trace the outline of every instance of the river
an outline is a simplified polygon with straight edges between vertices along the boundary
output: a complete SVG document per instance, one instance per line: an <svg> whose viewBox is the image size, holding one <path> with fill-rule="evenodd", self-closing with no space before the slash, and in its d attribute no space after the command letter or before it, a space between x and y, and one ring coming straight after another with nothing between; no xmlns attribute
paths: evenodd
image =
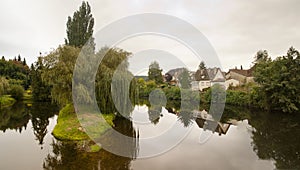
<svg viewBox="0 0 300 170"><path fill-rule="evenodd" d="M154 109L145 105L135 106L131 116L133 121L120 118L115 119L115 129L124 134L137 137L131 146L132 156L128 158L116 155L102 149L96 153L88 153L81 150L75 142L63 142L57 140L50 134L56 123L58 108L50 103L34 103L30 104L18 103L11 107L1 110L0 115L0 170L11 170L68 169L107 169L111 170L120 169L205 169L284 169L300 169L300 116L281 113L270 113L234 107L226 107L222 119L217 123L221 128L212 130L205 127L205 121L173 111L177 109L162 107ZM169 134L170 138L162 138L153 146L144 140L164 135L170 128L174 128L175 134ZM153 150L160 146L164 146L164 143L170 143L171 147L151 156ZM207 141L203 142L200 138L204 131L210 135ZM178 141L169 140L181 134L187 134ZM139 159L139 157L146 154L151 157ZM114 145L122 145L122 141L114 143Z"/></svg>

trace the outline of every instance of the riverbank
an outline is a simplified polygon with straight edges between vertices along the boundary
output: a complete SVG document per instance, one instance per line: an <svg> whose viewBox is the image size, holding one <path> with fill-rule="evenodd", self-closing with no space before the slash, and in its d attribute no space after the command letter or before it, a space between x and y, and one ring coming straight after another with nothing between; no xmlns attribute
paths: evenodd
<svg viewBox="0 0 300 170"><path fill-rule="evenodd" d="M86 113L78 115L75 112L74 106L71 104L67 104L59 113L56 126L55 127L52 133L55 138L59 140L70 141L77 141L90 140L90 137L93 138L100 136L109 129L113 126L113 121L115 117L113 114L108 114L103 116L107 123L100 123L97 120L101 119L101 115L97 114L90 113ZM87 135L86 131L88 132L90 136Z"/></svg>
<svg viewBox="0 0 300 170"><path fill-rule="evenodd" d="M0 97L0 108L8 107L13 105L16 101L16 100L9 95L2 95L4 96Z"/></svg>

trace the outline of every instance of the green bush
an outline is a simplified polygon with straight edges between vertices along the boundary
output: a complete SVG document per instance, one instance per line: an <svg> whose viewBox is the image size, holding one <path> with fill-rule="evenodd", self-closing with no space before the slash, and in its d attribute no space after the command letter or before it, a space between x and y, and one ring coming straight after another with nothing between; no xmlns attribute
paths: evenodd
<svg viewBox="0 0 300 170"><path fill-rule="evenodd" d="M165 94L167 99L170 100L179 100L181 99L181 95L180 88L176 86L169 86L171 87L167 87L162 90L166 93Z"/></svg>
<svg viewBox="0 0 300 170"><path fill-rule="evenodd" d="M243 106L249 106L251 102L250 101L250 95L247 93L242 91L238 91L228 90L226 93L226 104L232 105Z"/></svg>
<svg viewBox="0 0 300 170"><path fill-rule="evenodd" d="M17 100L21 100L23 98L24 92L24 88L20 85L12 85L10 86L10 90L9 95L10 93L11 97Z"/></svg>

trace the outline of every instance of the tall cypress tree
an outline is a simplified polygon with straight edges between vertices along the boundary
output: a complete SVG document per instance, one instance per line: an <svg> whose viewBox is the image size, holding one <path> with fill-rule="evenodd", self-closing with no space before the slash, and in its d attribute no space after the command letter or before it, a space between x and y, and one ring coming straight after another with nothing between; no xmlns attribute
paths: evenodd
<svg viewBox="0 0 300 170"><path fill-rule="evenodd" d="M91 13L91 9L89 3L83 1L78 11L74 11L73 18L69 16L68 18L67 25L67 39L65 39L65 44L68 45L76 47L81 47L87 43L88 42L94 50L95 43L94 42L94 38L91 36L93 35L94 19Z"/></svg>

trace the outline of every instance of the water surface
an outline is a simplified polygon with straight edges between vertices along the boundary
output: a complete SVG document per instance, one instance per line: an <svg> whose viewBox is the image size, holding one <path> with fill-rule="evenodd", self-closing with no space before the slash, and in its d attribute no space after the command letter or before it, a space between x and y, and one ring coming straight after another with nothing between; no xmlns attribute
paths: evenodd
<svg viewBox="0 0 300 170"><path fill-rule="evenodd" d="M115 130L138 139L131 141L117 141L109 138L111 132L107 132L105 138L115 147L126 148L128 152L132 153L130 158L118 156L104 150L97 153L88 153L83 151L81 147L85 143L64 142L55 140L51 133L56 123L58 108L48 103L34 103L30 105L18 103L11 108L3 109L0 113L0 169L10 170L55 169L176 169L300 169L300 158L299 154L300 148L300 117L296 115L288 115L281 113L267 113L260 111L253 111L243 108L227 107L219 124L224 126L230 124L224 131L205 128L203 120L194 118L191 114L176 112L177 106L159 107L155 108L145 105L135 106L131 115L133 122L124 118L116 118L115 123ZM140 155L149 151L149 145L144 143L143 139L152 138L163 134L173 126L178 133L187 129L189 133L182 141L169 151L161 153L157 156L143 159L135 159ZM200 144L200 137L204 130L212 134L208 141ZM170 142L171 138L161 140L162 145L156 144L151 147L160 147L165 143Z"/></svg>

